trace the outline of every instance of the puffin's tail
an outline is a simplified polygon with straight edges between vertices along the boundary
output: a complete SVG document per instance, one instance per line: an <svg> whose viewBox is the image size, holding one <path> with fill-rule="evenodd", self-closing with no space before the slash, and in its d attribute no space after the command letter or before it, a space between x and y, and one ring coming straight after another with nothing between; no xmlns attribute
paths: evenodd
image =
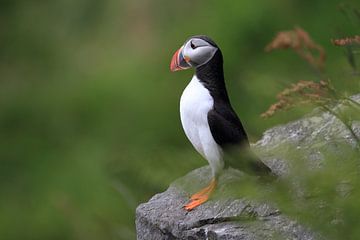
<svg viewBox="0 0 360 240"><path fill-rule="evenodd" d="M248 166L249 170L254 174L255 172L255 175L262 176L272 175L273 173L270 167L269 167L259 159L256 157L255 157L249 161Z"/></svg>
<svg viewBox="0 0 360 240"><path fill-rule="evenodd" d="M253 174L259 176L261 180L270 181L277 179L277 175L272 171L270 167L269 167L258 158L259 157L254 156L254 157L248 164L248 170Z"/></svg>
<svg viewBox="0 0 360 240"><path fill-rule="evenodd" d="M257 157L250 149L251 148L242 148L240 152L238 151L234 152L233 150L229 155L229 151L228 153L225 161L226 165L240 170L250 175L253 175L258 176L262 179L269 181L277 179L277 175L273 172L269 166L268 166Z"/></svg>

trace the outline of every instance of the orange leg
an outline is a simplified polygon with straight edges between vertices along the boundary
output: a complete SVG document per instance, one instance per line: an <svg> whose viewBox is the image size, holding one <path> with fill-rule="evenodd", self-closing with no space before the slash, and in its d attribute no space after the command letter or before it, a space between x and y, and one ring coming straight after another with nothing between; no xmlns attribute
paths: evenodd
<svg viewBox="0 0 360 240"><path fill-rule="evenodd" d="M209 185L203 189L196 193L191 196L189 203L188 203L183 207L188 211L190 211L202 204L208 200L211 194L214 190L216 186L217 182L215 178L213 179L212 179Z"/></svg>

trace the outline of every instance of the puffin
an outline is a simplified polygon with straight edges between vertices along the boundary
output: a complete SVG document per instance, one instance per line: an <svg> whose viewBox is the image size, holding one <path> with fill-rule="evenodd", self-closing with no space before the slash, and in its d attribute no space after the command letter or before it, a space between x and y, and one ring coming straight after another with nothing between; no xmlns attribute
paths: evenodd
<svg viewBox="0 0 360 240"><path fill-rule="evenodd" d="M259 176L273 176L271 169L249 151L250 146L248 138L243 126L238 116L231 105L224 80L223 59L222 52L216 43L211 39L204 35L197 35L189 38L185 42L173 55L170 65L170 69L172 72L191 68L195 68L195 73L183 92L180 99L180 117L182 126L186 136L198 153L209 162L211 170L211 182L205 187L191 196L188 202L183 208L189 212L207 201L216 188L219 177L225 167L231 167L236 168L248 174Z"/></svg>

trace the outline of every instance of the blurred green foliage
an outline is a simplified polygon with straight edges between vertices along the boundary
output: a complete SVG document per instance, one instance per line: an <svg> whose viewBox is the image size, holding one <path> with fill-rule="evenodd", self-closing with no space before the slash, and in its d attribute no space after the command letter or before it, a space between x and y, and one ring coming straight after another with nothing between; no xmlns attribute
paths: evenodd
<svg viewBox="0 0 360 240"><path fill-rule="evenodd" d="M313 39L324 47L328 55L327 72L336 87L351 93L357 90L351 80L359 78L348 63L344 49L332 46L330 39L359 33L355 23L358 19L347 16L352 2L341 3L333 0L297 1L276 0L272 1L188 1L174 2L162 0L147 1L83 0L42 1L4 0L0 3L0 213L0 239L135 239L134 218L135 207L156 193L165 190L169 183L192 169L207 164L193 149L182 132L178 110L180 95L192 75L191 71L169 73L169 63L173 53L190 35L203 34L211 36L223 50L227 85L232 102L252 140L258 140L264 130L276 124L283 123L303 115L309 109L299 109L279 114L272 119L264 120L259 117L275 99L276 93L292 82L317 79L311 69L295 55L280 51L265 55L263 49L278 31L290 29L297 24L309 32Z"/></svg>

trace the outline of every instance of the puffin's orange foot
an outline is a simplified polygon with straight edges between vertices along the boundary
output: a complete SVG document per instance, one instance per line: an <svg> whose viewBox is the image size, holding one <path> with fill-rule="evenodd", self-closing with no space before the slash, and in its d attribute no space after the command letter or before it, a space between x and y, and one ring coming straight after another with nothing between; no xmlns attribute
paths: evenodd
<svg viewBox="0 0 360 240"><path fill-rule="evenodd" d="M205 202L209 199L209 195L203 195L202 197L195 200L190 200L190 202L184 206L185 210L190 211L199 206Z"/></svg>
<svg viewBox="0 0 360 240"><path fill-rule="evenodd" d="M190 201L189 203L184 206L185 210L190 211L202 204L208 200L211 194L214 190L216 186L216 181L217 180L213 179L212 180L208 186L196 193L191 196Z"/></svg>

